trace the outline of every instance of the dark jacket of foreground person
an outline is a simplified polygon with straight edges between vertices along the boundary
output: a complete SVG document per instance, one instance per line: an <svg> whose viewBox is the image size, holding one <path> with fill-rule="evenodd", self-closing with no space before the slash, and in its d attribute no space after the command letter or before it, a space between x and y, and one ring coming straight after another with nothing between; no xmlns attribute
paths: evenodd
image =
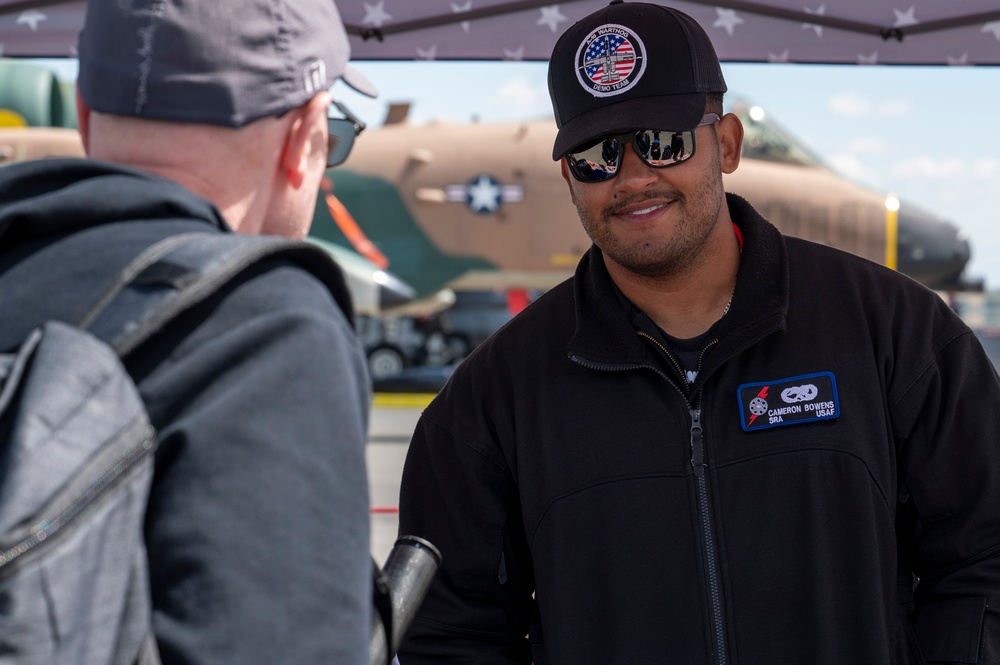
<svg viewBox="0 0 1000 665"><path fill-rule="evenodd" d="M211 300L191 310L147 343L129 367L159 435L153 484L145 522L155 633L163 662L234 663L366 663L371 587L367 486L363 446L368 408L366 364L348 320L329 289L308 271L288 261L270 260ZM0 168L0 330L0 348L13 348L30 329L49 318L76 322L139 251L162 237L190 231L232 233L212 205L171 181L110 164L81 160L51 160ZM11 283L18 259L90 237L60 265Z"/></svg>
<svg viewBox="0 0 1000 665"><path fill-rule="evenodd" d="M1000 383L974 335L934 292L880 266L820 245L782 236L743 200L729 195L730 210L745 239L735 296L702 355L698 377L689 387L669 358L629 320L596 248L582 259L575 277L547 293L470 356L420 419L402 476L400 532L423 536L441 548L443 565L400 654L401 664L446 663L620 664L861 665L1000 662Z"/></svg>

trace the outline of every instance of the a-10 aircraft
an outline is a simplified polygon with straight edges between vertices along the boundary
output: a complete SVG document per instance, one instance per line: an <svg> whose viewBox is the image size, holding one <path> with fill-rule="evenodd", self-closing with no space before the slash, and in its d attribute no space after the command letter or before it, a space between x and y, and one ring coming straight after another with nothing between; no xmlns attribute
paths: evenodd
<svg viewBox="0 0 1000 665"><path fill-rule="evenodd" d="M444 287L460 290L518 288L545 289L568 276L590 243L579 222L558 165L549 158L556 127L550 118L529 122L452 124L440 121L416 128L405 121L405 106L393 106L383 127L362 132L347 163L326 173L311 234L340 246L397 275L423 298ZM893 267L930 287L942 290L964 289L962 273L969 258L969 245L956 226L905 203L899 203L837 175L754 107L739 102L730 110L740 115L745 128L743 159L736 172L726 177L726 189L744 196L783 232L829 244ZM82 154L75 128L72 84L60 83L49 70L21 61L0 60L0 163L49 155ZM6 114L21 118L27 128L2 128Z"/></svg>
<svg viewBox="0 0 1000 665"><path fill-rule="evenodd" d="M377 319L360 318L359 330L375 380L391 379L410 365L445 365L461 358L482 338L510 316L502 298L489 298L489 291L534 292L546 290L571 275L579 259L592 243L580 223L558 165L549 157L556 129L551 118L528 122L454 124L439 122L415 128L405 121L406 105L390 108L385 126L361 134L347 163L326 173L311 234L355 251L416 289L418 300ZM939 291L967 289L962 273L970 257L969 244L957 227L885 194L876 193L839 176L767 118L759 108L737 103L731 110L741 116L745 129L744 154L737 172L724 178L727 190L743 195L783 232L831 245L894 268ZM455 304L439 314L434 312L456 299Z"/></svg>
<svg viewBox="0 0 1000 665"><path fill-rule="evenodd" d="M549 157L556 129L551 118L529 122L452 124L438 121L418 128L398 121L360 135L346 164L327 173L311 234L352 249L402 278L423 298L444 287L456 290L509 289L547 289L571 274L577 262L591 244L580 223L558 165ZM840 177L763 115L760 108L738 103L731 110L740 115L746 129L743 156L738 170L725 178L726 190L745 196L763 215L785 233L828 244L894 268L937 290L963 289L963 270L970 257L969 243L955 225Z"/></svg>
<svg viewBox="0 0 1000 665"><path fill-rule="evenodd" d="M385 126L361 134L346 164L327 172L318 199L311 236L343 266L361 318L359 331L368 350L375 378L388 377L422 358L440 365L460 358L484 331L463 335L434 323L429 330L421 321L456 300L455 292L543 291L569 276L589 244L558 168L549 156L556 129L551 118L529 122L455 124L439 122L415 128L405 121L406 106L391 107ZM785 233L829 244L895 268L936 290L968 289L962 274L971 250L957 226L856 184L834 173L755 108L738 102L731 110L741 116L745 127L744 156L737 171L725 179L726 189L742 195ZM71 85L59 84L50 72L20 62L0 61L0 126L9 110L31 127L0 128L0 164L43 156L83 154L73 117ZM465 319L497 321L496 311L465 312ZM30 81L40 97L20 95Z"/></svg>

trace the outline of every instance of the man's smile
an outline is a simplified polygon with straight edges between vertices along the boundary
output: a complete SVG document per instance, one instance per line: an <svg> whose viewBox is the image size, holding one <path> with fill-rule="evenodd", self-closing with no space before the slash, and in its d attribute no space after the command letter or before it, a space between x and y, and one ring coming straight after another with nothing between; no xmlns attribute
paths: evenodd
<svg viewBox="0 0 1000 665"><path fill-rule="evenodd" d="M613 211L612 215L616 216L625 220L634 221L643 221L649 219L665 209L672 205L676 201L672 200L663 200L657 203L651 203L647 200L633 204L620 207Z"/></svg>

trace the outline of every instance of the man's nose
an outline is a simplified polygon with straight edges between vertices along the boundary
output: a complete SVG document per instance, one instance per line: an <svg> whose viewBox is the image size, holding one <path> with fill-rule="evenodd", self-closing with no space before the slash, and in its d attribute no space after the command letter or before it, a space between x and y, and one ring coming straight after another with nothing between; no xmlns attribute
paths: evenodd
<svg viewBox="0 0 1000 665"><path fill-rule="evenodd" d="M656 181L657 177L655 170L643 161L636 152L633 144L629 142L624 148L620 166L615 180L618 187L623 188L634 188L645 187Z"/></svg>

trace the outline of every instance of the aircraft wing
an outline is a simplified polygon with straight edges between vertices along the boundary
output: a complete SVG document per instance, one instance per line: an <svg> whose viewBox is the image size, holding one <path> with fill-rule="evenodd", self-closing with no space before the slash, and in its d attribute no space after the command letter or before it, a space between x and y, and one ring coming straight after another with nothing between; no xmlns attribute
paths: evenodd
<svg viewBox="0 0 1000 665"><path fill-rule="evenodd" d="M80 136L76 130L63 128L39 127L0 128L0 165L24 160L58 156L83 156L84 152Z"/></svg>
<svg viewBox="0 0 1000 665"><path fill-rule="evenodd" d="M315 237L306 238L325 250L341 268L345 276L356 314L369 315L376 315L385 310L401 306L413 300L416 294L414 289L392 274L381 269L363 257L348 249Z"/></svg>

